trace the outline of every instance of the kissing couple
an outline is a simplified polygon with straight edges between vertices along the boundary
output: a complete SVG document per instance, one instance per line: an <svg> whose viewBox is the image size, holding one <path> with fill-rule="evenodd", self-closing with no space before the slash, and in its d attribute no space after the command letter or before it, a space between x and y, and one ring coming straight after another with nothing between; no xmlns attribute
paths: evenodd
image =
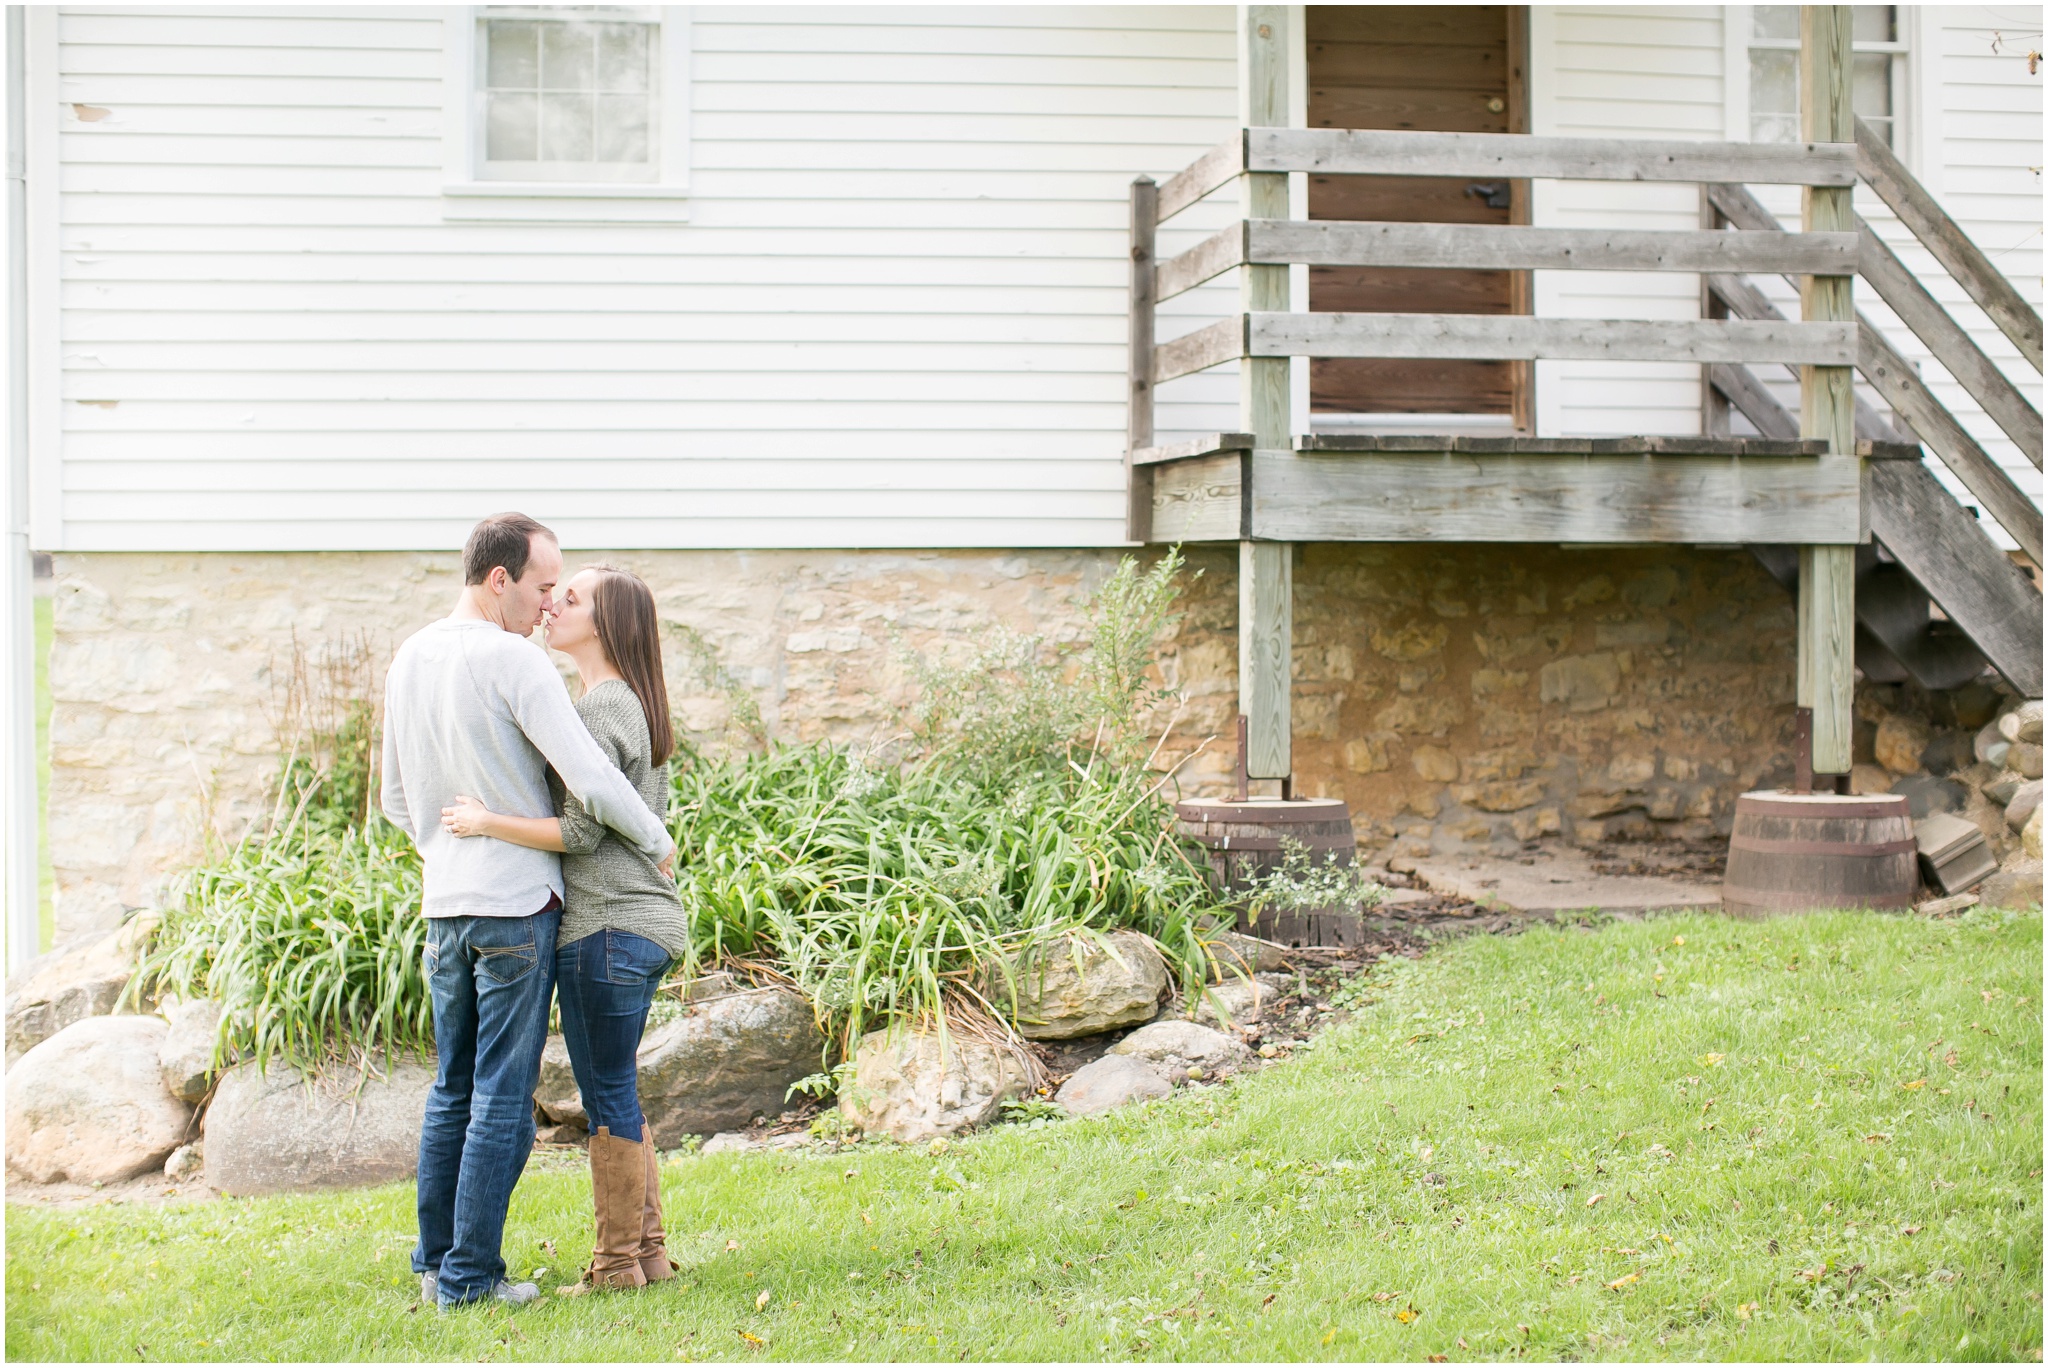
<svg viewBox="0 0 2048 1368"><path fill-rule="evenodd" d="M673 1277L661 1216L657 1150L638 1103L636 1053L654 994L688 938L673 875L675 848L664 823L673 746L653 593L636 575L602 565L585 566L565 582L555 533L527 516L506 512L476 524L462 552L463 588L452 612L405 640L387 674L381 807L412 839L424 861L425 975L430 989L438 1063L419 1142L418 1241L411 1258L425 1301L445 1308L484 1300L522 1306L540 1296L536 1284L509 1280L501 1246L510 1199L535 1141L534 1096L554 996L589 1127L596 1243L584 1287L639 1287ZM545 623L548 645L573 659L582 691L573 704L548 656L529 636Z"/></svg>

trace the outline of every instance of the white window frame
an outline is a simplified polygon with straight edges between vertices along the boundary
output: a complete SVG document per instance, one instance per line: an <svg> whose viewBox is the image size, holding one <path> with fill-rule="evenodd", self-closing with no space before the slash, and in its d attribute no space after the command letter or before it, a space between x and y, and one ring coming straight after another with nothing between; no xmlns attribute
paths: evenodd
<svg viewBox="0 0 2048 1368"><path fill-rule="evenodd" d="M1895 10L1895 39L1887 44L1856 43L1857 52L1883 52L1890 56L1892 147L1912 169L1917 169L1915 129L1920 125L1918 92L1913 76L1921 6L1896 5ZM1725 133L1730 140L1749 142L1752 138L1750 50L1759 47L1797 51L1797 43L1753 41L1753 5L1731 5L1724 8L1724 65L1726 94Z"/></svg>
<svg viewBox="0 0 2048 1368"><path fill-rule="evenodd" d="M481 24L489 17L545 16L548 7L464 7L447 10L444 27L444 164L442 202L444 219L464 221L618 223L668 223L688 220L690 13L689 6L619 7L620 16L659 23L655 117L656 173L652 180L515 180L482 176L484 133Z"/></svg>

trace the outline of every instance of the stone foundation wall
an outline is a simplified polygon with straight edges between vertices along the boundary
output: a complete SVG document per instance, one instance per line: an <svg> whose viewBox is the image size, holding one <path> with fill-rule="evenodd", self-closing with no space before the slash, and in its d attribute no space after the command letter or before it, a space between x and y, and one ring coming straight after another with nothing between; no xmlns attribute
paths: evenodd
<svg viewBox="0 0 2048 1368"><path fill-rule="evenodd" d="M1792 599L1742 551L1315 545L1297 551L1294 729L1300 791L1349 799L1364 848L1379 858L1628 834L1709 838L1723 832L1738 792L1789 778L1793 663ZM278 760L279 689L296 642L312 656L358 639L381 661L412 630L449 610L460 584L454 555L424 553L60 554L56 559L50 843L58 880L58 940L105 928L158 896L163 882L213 834L231 839L256 815ZM898 737L915 678L905 655L1002 626L1067 641L1083 631L1085 598L1116 564L1117 551L927 552L586 552L569 547L570 566L602 557L648 578L667 623L671 702L687 734L714 747L730 734L734 696L751 697L770 737L871 742ZM1185 617L1160 653L1163 674L1188 696L1163 757L1189 794L1228 788L1235 698L1236 549L1192 549ZM1914 718L1933 764L1993 713L1991 690L1975 703L1866 690L1859 700L1858 759L1876 765L1879 722L1895 714Z"/></svg>

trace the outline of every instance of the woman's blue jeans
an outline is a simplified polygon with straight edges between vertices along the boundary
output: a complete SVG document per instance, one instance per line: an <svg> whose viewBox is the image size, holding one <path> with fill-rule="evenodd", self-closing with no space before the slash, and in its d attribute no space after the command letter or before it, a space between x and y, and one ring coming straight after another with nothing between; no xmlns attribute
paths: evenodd
<svg viewBox="0 0 2048 1368"><path fill-rule="evenodd" d="M609 927L557 948L555 966L562 1030L591 1134L605 1126L614 1137L638 1142L644 1123L637 1093L637 1053L652 1000L670 963L669 953L651 939Z"/></svg>

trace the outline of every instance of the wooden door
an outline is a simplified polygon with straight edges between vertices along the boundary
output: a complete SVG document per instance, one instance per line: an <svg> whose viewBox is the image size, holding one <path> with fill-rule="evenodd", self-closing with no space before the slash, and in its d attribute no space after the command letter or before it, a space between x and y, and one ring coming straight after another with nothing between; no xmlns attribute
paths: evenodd
<svg viewBox="0 0 2048 1368"><path fill-rule="evenodd" d="M1343 6L1306 6L1309 127L1505 133L1526 131L1526 82L1522 79L1526 6ZM1311 362L1311 409L1325 413L1437 413L1510 415L1520 431L1534 429L1528 363L1477 361L1320 359ZM1529 312L1528 272L1386 268L1310 268L1311 311L1508 314ZM1527 221L1527 182L1485 182L1416 177L1310 176L1309 217L1323 219L1502 224Z"/></svg>

